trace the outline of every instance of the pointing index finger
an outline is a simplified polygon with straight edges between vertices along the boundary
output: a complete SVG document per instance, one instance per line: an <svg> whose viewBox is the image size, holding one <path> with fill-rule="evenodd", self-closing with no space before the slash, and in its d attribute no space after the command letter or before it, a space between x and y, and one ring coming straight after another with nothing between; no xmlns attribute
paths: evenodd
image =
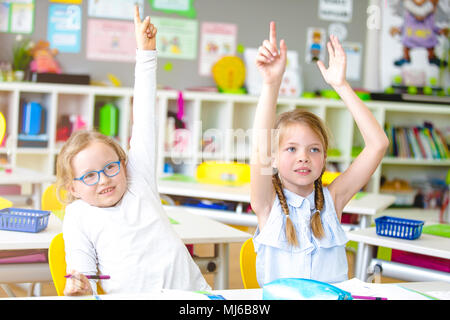
<svg viewBox="0 0 450 320"><path fill-rule="evenodd" d="M275 23L276 22L272 21L270 23L270 30L269 39L271 44L275 46L277 45L276 36L276 28Z"/></svg>
<svg viewBox="0 0 450 320"><path fill-rule="evenodd" d="M137 5L135 5L135 13L134 17L135 23L141 23L140 15L139 10L139 6Z"/></svg>

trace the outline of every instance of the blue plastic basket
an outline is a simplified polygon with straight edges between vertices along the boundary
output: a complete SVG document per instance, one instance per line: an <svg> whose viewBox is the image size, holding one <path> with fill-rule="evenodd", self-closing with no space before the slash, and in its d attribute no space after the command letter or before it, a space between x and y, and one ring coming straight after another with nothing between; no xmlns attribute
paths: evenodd
<svg viewBox="0 0 450 320"><path fill-rule="evenodd" d="M422 232L424 221L408 219L387 216L383 216L375 219L376 227L376 231L377 235L384 236L399 238L403 239L412 240L419 238Z"/></svg>
<svg viewBox="0 0 450 320"><path fill-rule="evenodd" d="M48 221L50 215L50 211L35 210L31 209L15 208L8 208L0 210L0 229L4 230L15 231L30 232L34 233L39 232L43 230L47 227Z"/></svg>

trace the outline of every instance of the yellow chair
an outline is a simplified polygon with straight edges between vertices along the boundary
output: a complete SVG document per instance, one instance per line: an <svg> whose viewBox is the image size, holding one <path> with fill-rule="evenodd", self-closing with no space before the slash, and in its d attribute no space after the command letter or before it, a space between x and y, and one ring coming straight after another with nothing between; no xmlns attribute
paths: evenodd
<svg viewBox="0 0 450 320"><path fill-rule="evenodd" d="M67 267L65 259L65 249L63 235L61 232L52 239L49 247L48 256L50 270L53 282L57 292L58 296L63 296L64 289L66 284L66 280L65 276ZM105 294L99 283L97 283L97 294Z"/></svg>
<svg viewBox="0 0 450 320"><path fill-rule="evenodd" d="M63 234L59 232L52 240L49 247L48 254L49 265L51 274L58 296L63 296L66 280L65 276L67 267L65 259L65 248ZM56 186L53 184L48 186L43 193L41 201L42 210L46 210L51 211L63 221L65 205L60 202L56 196ZM97 282L97 294L104 294L104 292L99 284ZM65 196L66 191L62 191L61 196Z"/></svg>
<svg viewBox="0 0 450 320"><path fill-rule="evenodd" d="M65 205L59 201L57 197L56 196L56 185L54 184L49 185L44 191L42 195L41 202L41 206L42 210L52 211L53 214L62 220L63 220L65 209ZM60 193L61 198L64 199L65 195L66 195L67 191L63 190Z"/></svg>
<svg viewBox="0 0 450 320"><path fill-rule="evenodd" d="M6 130L6 122L2 112L0 112L0 144L1 146ZM12 202L7 199L0 197L0 210L3 209L8 208L13 206Z"/></svg>
<svg viewBox="0 0 450 320"><path fill-rule="evenodd" d="M251 289L260 288L260 287L257 281L256 270L256 252L255 254L252 238L246 240L241 247L240 254L240 265L241 275L243 283L245 289Z"/></svg>

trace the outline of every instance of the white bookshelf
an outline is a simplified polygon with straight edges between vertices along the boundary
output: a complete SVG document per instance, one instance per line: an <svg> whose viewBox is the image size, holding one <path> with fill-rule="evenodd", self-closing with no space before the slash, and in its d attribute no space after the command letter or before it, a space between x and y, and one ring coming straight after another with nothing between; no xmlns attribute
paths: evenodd
<svg viewBox="0 0 450 320"><path fill-rule="evenodd" d="M89 128L94 128L96 121L96 106L112 101L119 109L119 130L116 138L125 150L127 149L131 127L133 89L89 86L3 82L0 86L0 111L4 113L7 121L7 134L10 140L8 146L0 148L0 157L5 157L9 153L11 165L35 169L45 173L55 174L55 161L62 144L56 141L56 128L60 116L66 114L80 114ZM194 176L196 166L205 160L235 160L248 163L250 154L250 132L258 98L254 96L183 91L184 105L184 122L190 136L189 148L183 152L176 152L165 149L167 111L177 112L178 91L159 90L157 94L159 134L158 138L159 154L157 171L160 176L164 175L164 163L170 163L176 172ZM290 98L281 97L278 101L278 113L300 107L311 111L320 116L328 125L332 134L331 147L340 149L341 155L328 157L328 163L336 163L340 170L344 170L352 163L352 146L361 145L362 138L349 112L341 100ZM439 105L369 101L368 106L382 126L387 122L395 126L415 126L422 125L424 120L430 120L437 128L447 128L450 123L450 105ZM390 179L395 177L409 179L418 176L443 178L450 166L450 160L422 160L385 157L366 188L369 192L380 192L380 178L383 174ZM19 147L17 139L20 127L20 109L22 100L39 102L47 110L46 129L49 139L46 148L26 147ZM202 149L201 139L208 134L216 136L219 149L215 152Z"/></svg>

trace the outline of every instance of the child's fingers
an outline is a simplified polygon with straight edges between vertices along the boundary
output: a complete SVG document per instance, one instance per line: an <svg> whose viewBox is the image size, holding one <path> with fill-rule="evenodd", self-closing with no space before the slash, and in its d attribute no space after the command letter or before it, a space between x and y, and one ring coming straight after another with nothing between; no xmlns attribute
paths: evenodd
<svg viewBox="0 0 450 320"><path fill-rule="evenodd" d="M273 60L274 59L272 55L268 49L266 47L262 46L259 49L259 55L264 57L267 61L268 62Z"/></svg>
<svg viewBox="0 0 450 320"><path fill-rule="evenodd" d="M278 51L276 47L276 43L274 46L270 41L267 40L264 40L263 43L263 47L265 47L270 54L274 57L278 55Z"/></svg>
<svg viewBox="0 0 450 320"><path fill-rule="evenodd" d="M272 43L276 48L277 43L276 36L276 26L274 21L271 21L270 24L270 28L269 37L270 43Z"/></svg>
<svg viewBox="0 0 450 320"><path fill-rule="evenodd" d="M135 5L135 10L134 19L135 25L139 25L141 22L139 10L139 6L137 5Z"/></svg>
<svg viewBox="0 0 450 320"><path fill-rule="evenodd" d="M330 59L334 58L335 54L333 47L331 43L331 42L328 41L327 44L327 46L329 54Z"/></svg>
<svg viewBox="0 0 450 320"><path fill-rule="evenodd" d="M270 60L268 58L261 54L257 54L256 58L256 62L259 63L263 64L270 63Z"/></svg>
<svg viewBox="0 0 450 320"><path fill-rule="evenodd" d="M143 29L144 33L146 29L147 30L150 24L150 18L148 15L142 22L142 23L140 27L142 31Z"/></svg>
<svg viewBox="0 0 450 320"><path fill-rule="evenodd" d="M319 60L318 62L317 60L317 65L322 74L325 74L326 70L326 68L323 62Z"/></svg>
<svg viewBox="0 0 450 320"><path fill-rule="evenodd" d="M280 40L280 55L283 59L286 56L287 52L287 46L284 39Z"/></svg>

